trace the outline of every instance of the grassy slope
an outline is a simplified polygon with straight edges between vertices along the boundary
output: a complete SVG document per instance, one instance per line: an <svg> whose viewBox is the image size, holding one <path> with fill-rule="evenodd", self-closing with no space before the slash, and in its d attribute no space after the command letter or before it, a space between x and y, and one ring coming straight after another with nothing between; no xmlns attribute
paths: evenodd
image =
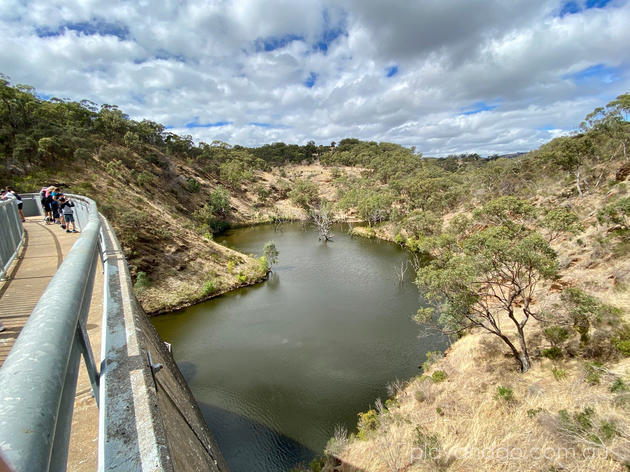
<svg viewBox="0 0 630 472"><path fill-rule="evenodd" d="M85 166L81 164L56 171L42 171L16 183L17 188L37 187L46 182L57 182L68 192L83 194L95 199L100 209L111 221L122 244L133 275L145 271L151 282L149 286L136 293L147 314L159 314L193 304L241 286L258 282L266 276L257 258L237 252L214 242L210 234L201 231L192 214L203 205L211 191L221 184L215 175L207 173L183 159L162 155L155 150L161 161L149 165L136 156L129 166L101 161L98 154ZM271 218L306 219L305 213L290 202L286 195L273 191L284 184L287 189L295 179L312 179L318 183L322 196L331 196L334 192L330 170L319 166L294 166L277 167L267 172L255 171L253 181L231 190L231 223L245 225L269 222ZM253 189L260 184L271 190L271 196L263 205ZM151 182L138 184L138 161L153 178ZM197 192L188 191L185 184L188 177L194 178L201 185ZM203 288L209 283L215 287L211 290ZM348 169L348 173L356 173L356 169Z"/></svg>
<svg viewBox="0 0 630 472"><path fill-rule="evenodd" d="M404 384L394 385L395 401L380 409L379 426L363 440L340 434L328 446L329 459L323 470L332 471L515 470L599 470L603 471L624 470L623 462L630 459L630 395L622 389L610 390L620 378L630 385L630 359L614 356L595 370L600 382L595 385L585 359L578 357L552 361L541 356L541 350L550 346L542 337L541 328L533 319L528 326L528 340L534 363L533 368L525 374L518 373L515 363L498 338L475 331L452 345L445 358L430 368L427 375L439 369L447 373L447 380L438 384L421 376ZM570 185L550 184L531 200L546 206L565 205L577 212L587 227L583 234L557 239L553 245L559 256L560 278L541 289L537 306L551 306L564 286L576 286L608 303L622 309L624 319L630 322L630 257L605 240L608 228L598 225L596 218L597 209L627 191L624 185L598 189L582 198L571 196ZM582 412L586 407L594 410L591 421L596 432L607 422L616 426L618 433L602 445L588 443L589 439L563 434L557 420L559 411ZM376 231L376 237L393 240L393 225L386 225ZM497 394L499 386L511 388L514 398L509 401ZM433 460L422 453L432 450Z"/></svg>

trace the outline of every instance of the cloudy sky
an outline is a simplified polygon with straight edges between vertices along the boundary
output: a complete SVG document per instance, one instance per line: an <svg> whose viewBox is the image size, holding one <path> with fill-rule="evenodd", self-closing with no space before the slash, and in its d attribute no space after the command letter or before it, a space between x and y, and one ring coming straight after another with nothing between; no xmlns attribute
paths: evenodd
<svg viewBox="0 0 630 472"><path fill-rule="evenodd" d="M529 150L576 127L588 112L630 90L630 0L139 0L135 1L69 0L1 0L0 5L0 72L9 76L12 82L33 85L40 96L116 104L133 119L149 119L208 143L217 140L249 146L273 142L326 144L347 137L400 143L432 156L464 152L487 154Z"/></svg>

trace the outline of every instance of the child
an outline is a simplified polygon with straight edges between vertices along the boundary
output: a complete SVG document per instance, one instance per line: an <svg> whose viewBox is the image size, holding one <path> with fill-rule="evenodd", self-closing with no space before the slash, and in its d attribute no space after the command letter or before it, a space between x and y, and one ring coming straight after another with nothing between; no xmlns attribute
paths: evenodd
<svg viewBox="0 0 630 472"><path fill-rule="evenodd" d="M66 233L77 233L73 212L74 203L68 198L62 195L59 199L59 201L65 222L66 226ZM70 225L72 225L72 230L70 230Z"/></svg>

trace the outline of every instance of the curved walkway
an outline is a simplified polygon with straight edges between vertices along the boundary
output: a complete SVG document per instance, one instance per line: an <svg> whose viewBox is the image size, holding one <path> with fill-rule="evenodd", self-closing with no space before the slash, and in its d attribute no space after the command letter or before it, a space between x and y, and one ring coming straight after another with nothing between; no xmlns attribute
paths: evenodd
<svg viewBox="0 0 630 472"><path fill-rule="evenodd" d="M45 225L39 217L28 217L24 224L25 234L25 242L20 255L9 270L7 280L0 283L0 320L6 329L0 333L0 368L29 316L66 255L80 234L66 233L57 225ZM77 471L92 471L97 469L98 411L95 400L92 396L90 382L82 360L76 392L68 464L68 470ZM97 271L87 325L87 329L96 363L100 364L100 343L103 287L102 268L99 261L101 269Z"/></svg>

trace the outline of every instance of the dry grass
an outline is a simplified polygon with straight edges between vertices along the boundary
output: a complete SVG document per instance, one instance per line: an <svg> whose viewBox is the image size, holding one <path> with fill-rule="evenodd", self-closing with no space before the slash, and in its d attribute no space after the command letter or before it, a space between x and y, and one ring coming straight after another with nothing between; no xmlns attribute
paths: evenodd
<svg viewBox="0 0 630 472"><path fill-rule="evenodd" d="M545 346L539 322L531 319L528 325L528 343L534 358L533 367L525 374L520 374L512 357L498 338L479 332L468 335L456 342L431 370L444 370L448 376L446 382L434 383L426 377L414 378L396 397L398 404L381 413L379 428L366 440L351 438L334 452L341 465L328 465L324 470L375 472L406 471L560 471L627 471L625 462L630 461L630 392L613 388L619 378L630 386L630 358L614 359L595 369L600 383L594 385L585 368L586 360L577 358L554 361L539 356L541 348ZM598 225L595 218L597 209L614 196L609 193L569 201L587 224L585 232L577 236L561 238L553 243L561 264L561 279L540 289L538 306L552 306L565 286L577 286L606 303L622 309L624 321L630 321L630 258L615 253L610 243L597 244L605 238L605 229ZM581 431L575 424L575 418L585 418L592 426ZM553 204L554 192L550 192L540 203ZM511 394L498 395L499 386L511 389ZM562 411L566 411L568 420L562 420Z"/></svg>

